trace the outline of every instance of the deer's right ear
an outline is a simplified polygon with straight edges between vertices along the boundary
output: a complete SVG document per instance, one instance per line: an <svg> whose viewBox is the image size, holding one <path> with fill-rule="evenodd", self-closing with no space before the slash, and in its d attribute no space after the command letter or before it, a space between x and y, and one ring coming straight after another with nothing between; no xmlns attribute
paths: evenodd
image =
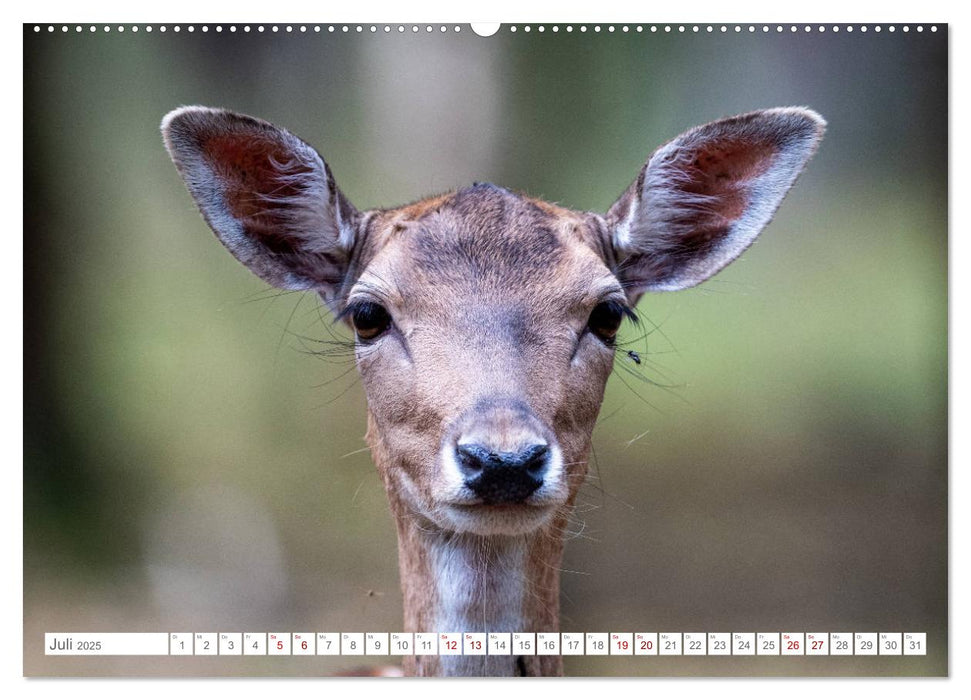
<svg viewBox="0 0 971 700"><path fill-rule="evenodd" d="M283 289L315 289L330 302L338 293L349 266L359 214L336 187L327 164L311 146L284 130L254 118L222 110L200 107L184 107L167 114L161 125L167 150L211 229L234 256L267 283Z"/></svg>

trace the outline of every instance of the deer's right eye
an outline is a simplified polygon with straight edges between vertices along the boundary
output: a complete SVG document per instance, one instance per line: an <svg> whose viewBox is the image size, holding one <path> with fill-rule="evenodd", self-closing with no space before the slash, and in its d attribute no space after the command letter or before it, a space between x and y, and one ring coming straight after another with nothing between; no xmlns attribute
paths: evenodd
<svg viewBox="0 0 971 700"><path fill-rule="evenodd" d="M379 304L372 302L363 302L354 306L350 314L353 327L359 340L366 341L374 340L391 325L391 317L385 308Z"/></svg>

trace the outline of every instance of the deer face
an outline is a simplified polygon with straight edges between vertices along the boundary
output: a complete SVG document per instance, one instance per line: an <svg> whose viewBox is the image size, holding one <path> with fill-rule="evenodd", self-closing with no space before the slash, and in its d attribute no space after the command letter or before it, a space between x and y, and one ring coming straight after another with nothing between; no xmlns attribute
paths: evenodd
<svg viewBox="0 0 971 700"><path fill-rule="evenodd" d="M287 132L262 121L220 110L185 108L169 114L162 124L166 145L208 223L231 252L266 281L281 288L314 290L355 332L357 361L369 403L369 443L391 499L407 517L418 517L446 531L480 534L521 534L540 528L571 503L585 476L591 435L612 365L616 332L643 292L682 289L702 282L740 254L757 236L812 153L822 133L823 121L808 109L769 110L715 122L686 133L657 150L630 187L604 216L567 210L490 185L478 185L396 209L358 212L339 191L327 166L313 148Z"/></svg>
<svg viewBox="0 0 971 700"><path fill-rule="evenodd" d="M614 336L629 302L622 286L601 255L604 224L601 218L556 208L489 185L477 185L455 193L369 217L358 231L370 249L359 277L350 285L342 312L356 329L357 355L370 409L372 447L390 490L403 495L409 507L448 530L511 534L534 528L571 499L584 477L591 433L612 363Z"/></svg>

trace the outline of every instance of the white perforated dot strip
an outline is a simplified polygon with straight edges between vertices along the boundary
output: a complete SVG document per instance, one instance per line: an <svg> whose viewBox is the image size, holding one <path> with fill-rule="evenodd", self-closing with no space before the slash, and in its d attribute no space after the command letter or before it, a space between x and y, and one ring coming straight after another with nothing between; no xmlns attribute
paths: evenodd
<svg viewBox="0 0 971 700"><path fill-rule="evenodd" d="M616 25L612 24L548 25L496 25L394 24L360 24L264 25L258 24L194 25L59 25L33 25L33 32L90 33L132 32L159 33L203 32L256 33L342 33L380 34L401 33L457 33L471 31L480 36L508 33L646 33L785 33L862 32L938 32L938 25L773 25L705 24L677 25Z"/></svg>

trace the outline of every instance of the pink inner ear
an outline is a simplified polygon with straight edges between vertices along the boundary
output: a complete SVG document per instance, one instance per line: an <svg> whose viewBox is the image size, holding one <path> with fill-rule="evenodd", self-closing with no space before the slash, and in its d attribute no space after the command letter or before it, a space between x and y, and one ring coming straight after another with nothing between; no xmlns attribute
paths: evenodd
<svg viewBox="0 0 971 700"><path fill-rule="evenodd" d="M782 108L739 115L692 129L657 149L635 182L606 214L612 242L621 257L623 282L633 290L669 291L691 287L711 277L745 250L769 221L821 138L826 123L814 111L798 108Z"/></svg>
<svg viewBox="0 0 971 700"><path fill-rule="evenodd" d="M732 222L742 215L749 202L748 184L768 170L776 150L770 146L762 144L730 143L721 145L711 144L695 152L695 158L686 169L684 182L679 189L692 193L714 198L707 210L721 220L722 224Z"/></svg>
<svg viewBox="0 0 971 700"><path fill-rule="evenodd" d="M680 231L680 247L683 252L699 252L728 233L732 224L742 217L752 200L751 183L770 168L777 152L770 144L734 140L727 142L708 142L694 149L681 150L667 167L674 171L671 181L674 190L697 196L695 201L675 210L671 221ZM678 194L672 196L677 201Z"/></svg>
<svg viewBox="0 0 971 700"><path fill-rule="evenodd" d="M301 175L312 175L312 167L302 162L277 141L261 137L257 132L218 134L207 140L203 147L205 156L223 187L225 204L233 216L245 222L247 231L274 252L292 252L294 243L284 237L288 220L288 209L304 192Z"/></svg>

